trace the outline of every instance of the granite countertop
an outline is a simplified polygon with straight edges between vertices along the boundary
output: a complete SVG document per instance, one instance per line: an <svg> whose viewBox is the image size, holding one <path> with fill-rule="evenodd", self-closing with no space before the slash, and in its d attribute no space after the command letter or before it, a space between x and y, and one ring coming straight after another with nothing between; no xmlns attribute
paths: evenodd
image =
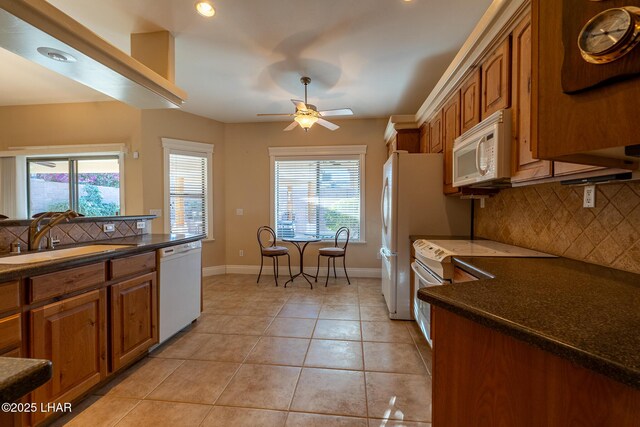
<svg viewBox="0 0 640 427"><path fill-rule="evenodd" d="M57 249L99 244L110 245L131 245L127 247L111 251L38 262L21 264L0 264L0 283L18 278L53 272L63 268L68 268L88 264L122 256L126 256L158 249L165 247L204 239L205 235L173 234L145 234L141 235L91 242L66 246L61 246Z"/></svg>
<svg viewBox="0 0 640 427"><path fill-rule="evenodd" d="M0 357L0 402L4 403L9 402L13 402L45 383L52 377L52 364L49 360Z"/></svg>
<svg viewBox="0 0 640 427"><path fill-rule="evenodd" d="M456 265L483 279L476 281L421 289L417 295L420 299L517 338L630 386L640 389L640 275L564 258L463 258L455 258Z"/></svg>

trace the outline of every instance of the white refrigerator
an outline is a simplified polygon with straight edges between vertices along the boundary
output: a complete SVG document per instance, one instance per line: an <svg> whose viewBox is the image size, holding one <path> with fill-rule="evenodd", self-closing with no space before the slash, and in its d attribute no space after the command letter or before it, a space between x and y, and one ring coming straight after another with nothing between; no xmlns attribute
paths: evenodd
<svg viewBox="0 0 640 427"><path fill-rule="evenodd" d="M463 200L455 196L444 196L443 191L443 154L413 154L401 151L392 153L384 166L383 182L381 202L382 246L380 251L382 262L382 291L388 307L390 318L410 320L410 296L410 235L469 236L471 216L469 200Z"/></svg>

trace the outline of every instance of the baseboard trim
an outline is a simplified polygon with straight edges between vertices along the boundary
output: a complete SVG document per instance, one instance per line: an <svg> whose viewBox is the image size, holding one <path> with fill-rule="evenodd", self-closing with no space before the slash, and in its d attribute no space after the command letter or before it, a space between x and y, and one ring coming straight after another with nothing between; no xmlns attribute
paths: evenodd
<svg viewBox="0 0 640 427"><path fill-rule="evenodd" d="M258 265L223 265L203 268L203 276L208 276L228 274L247 274L258 275L260 268ZM350 277L369 278L381 278L381 269L377 268L349 268L348 266L347 271ZM262 272L263 275L273 275L273 269L271 265L265 265ZM279 275L288 275L288 267L279 266ZM316 275L316 267L306 267L305 272L309 274ZM320 267L319 277L326 277L327 267ZM343 269L336 268L338 277L345 277ZM298 272L299 268L292 268L293 275Z"/></svg>
<svg viewBox="0 0 640 427"><path fill-rule="evenodd" d="M204 267L202 270L202 275L205 277L217 275L222 275L226 274L226 266L222 265L223 266L216 266Z"/></svg>

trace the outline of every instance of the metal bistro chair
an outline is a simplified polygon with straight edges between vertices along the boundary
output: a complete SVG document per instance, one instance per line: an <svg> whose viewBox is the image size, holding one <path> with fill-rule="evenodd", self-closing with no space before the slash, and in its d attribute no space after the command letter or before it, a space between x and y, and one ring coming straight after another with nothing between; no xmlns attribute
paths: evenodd
<svg viewBox="0 0 640 427"><path fill-rule="evenodd" d="M257 232L257 239L260 246L261 254L261 263L259 275L257 281L259 283L263 267L264 256L272 258L274 271L274 275L276 286L278 286L278 257L286 255L288 259L288 262L290 277L292 276L291 270L289 250L285 247L276 245L276 235L273 229L268 226L261 226ZM272 241L268 245L263 242L263 236L265 233L271 237Z"/></svg>
<svg viewBox="0 0 640 427"><path fill-rule="evenodd" d="M333 247L320 248L318 256L318 265L315 280L317 282L320 264L320 257L323 256L327 257L327 263L328 267L325 287L327 287L330 273L330 263L332 259L333 261L334 278L337 278L336 269L336 258L342 258L344 271L349 285L350 283L346 268L346 251L350 236L350 230L346 227L341 227L336 232ZM338 242L342 234L346 234L346 238L343 243L343 246L339 246Z"/></svg>

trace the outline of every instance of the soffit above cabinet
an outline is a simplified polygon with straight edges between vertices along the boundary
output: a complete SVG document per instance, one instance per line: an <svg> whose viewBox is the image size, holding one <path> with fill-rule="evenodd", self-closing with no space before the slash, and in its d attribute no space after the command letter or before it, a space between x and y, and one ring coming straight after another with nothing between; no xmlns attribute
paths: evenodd
<svg viewBox="0 0 640 427"><path fill-rule="evenodd" d="M0 47L5 49L118 100L141 109L179 108L188 96L185 92L135 59L116 48L44 0L0 0ZM38 52L40 47L52 48L69 54L75 58L77 62L62 62L53 60Z"/></svg>

